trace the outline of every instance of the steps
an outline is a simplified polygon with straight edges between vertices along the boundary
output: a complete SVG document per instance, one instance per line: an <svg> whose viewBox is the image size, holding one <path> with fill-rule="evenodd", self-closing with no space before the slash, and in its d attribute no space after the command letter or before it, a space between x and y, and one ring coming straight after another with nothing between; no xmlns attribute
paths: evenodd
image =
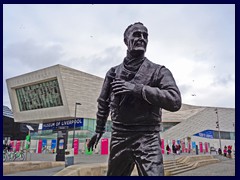
<svg viewBox="0 0 240 180"><path fill-rule="evenodd" d="M192 170L201 166L203 166L209 164L216 163L220 161L219 159L215 159L213 156L209 155L197 155L193 156L183 156L174 160L167 160L163 162L164 166L164 170L165 176L170 176L188 171ZM98 163L94 164L89 164L83 165L85 164L69 166L61 171L55 174L54 176L104 176L106 175L107 167L107 163ZM131 176L138 176L138 174L136 166L135 166Z"/></svg>
<svg viewBox="0 0 240 180"><path fill-rule="evenodd" d="M215 159L213 156L209 155L201 155L197 156L191 156L181 157L175 160L173 160L165 161L164 164L165 176L170 176L174 175L188 171L198 168L198 167L210 164L219 162L220 161L219 159Z"/></svg>

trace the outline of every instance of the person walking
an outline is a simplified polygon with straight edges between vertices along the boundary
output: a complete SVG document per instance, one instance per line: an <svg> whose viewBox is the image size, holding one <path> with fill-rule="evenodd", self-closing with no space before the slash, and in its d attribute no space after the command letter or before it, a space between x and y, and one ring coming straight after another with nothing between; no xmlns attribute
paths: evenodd
<svg viewBox="0 0 240 180"><path fill-rule="evenodd" d="M180 156L180 152L181 148L180 144L177 144L176 148L177 146L176 150L177 149L176 151L178 156L179 154Z"/></svg>
<svg viewBox="0 0 240 180"><path fill-rule="evenodd" d="M222 151L220 147L218 150L218 154L221 155L222 155Z"/></svg>
<svg viewBox="0 0 240 180"><path fill-rule="evenodd" d="M224 149L224 156L227 157L227 146L225 144Z"/></svg>
<svg viewBox="0 0 240 180"><path fill-rule="evenodd" d="M172 151L175 155L176 153L176 149L175 144L172 144Z"/></svg>
<svg viewBox="0 0 240 180"><path fill-rule="evenodd" d="M170 153L170 148L168 144L167 145L166 147L167 155L171 154Z"/></svg>
<svg viewBox="0 0 240 180"><path fill-rule="evenodd" d="M232 146L230 144L228 147L228 152L227 150L228 154L228 158L231 158L232 148Z"/></svg>

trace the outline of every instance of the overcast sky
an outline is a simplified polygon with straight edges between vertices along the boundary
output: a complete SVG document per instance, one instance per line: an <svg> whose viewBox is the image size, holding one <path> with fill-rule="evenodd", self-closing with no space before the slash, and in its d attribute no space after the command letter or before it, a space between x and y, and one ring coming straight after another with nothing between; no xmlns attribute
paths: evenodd
<svg viewBox="0 0 240 180"><path fill-rule="evenodd" d="M6 79L50 66L60 64L104 78L106 72L110 68L121 63L126 54L126 47L123 41L123 33L127 26L135 22L141 22L148 28L149 36L149 41L146 54L146 57L155 63L166 66L172 73L181 92L183 103L192 105L222 107L228 107L235 108L235 5L227 4L197 4L189 5L185 4L167 5L159 4L147 5L149 4L121 5L114 4L110 5L82 4L66 5L27 5L21 4L17 5L5 4L3 7L3 104L11 108L10 102L6 86Z"/></svg>

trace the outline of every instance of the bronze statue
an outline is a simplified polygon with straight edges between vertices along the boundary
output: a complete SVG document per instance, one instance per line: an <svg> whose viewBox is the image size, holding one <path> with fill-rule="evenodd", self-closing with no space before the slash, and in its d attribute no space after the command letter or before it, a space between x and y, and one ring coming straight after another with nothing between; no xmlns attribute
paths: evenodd
<svg viewBox="0 0 240 180"><path fill-rule="evenodd" d="M169 111L178 111L181 106L181 97L180 92L171 73L166 67L153 63L145 57L145 54L148 42L148 30L142 23L138 22L127 27L124 33L124 41L127 47L127 55L121 64L112 68L107 72L98 101L98 106L96 132L91 139L88 145L89 149L94 149L105 131L105 125L110 111L112 122L112 131L110 147L107 176L130 176L135 164L136 164L139 176L164 176L163 158L161 151L160 127L162 112L162 108Z"/></svg>

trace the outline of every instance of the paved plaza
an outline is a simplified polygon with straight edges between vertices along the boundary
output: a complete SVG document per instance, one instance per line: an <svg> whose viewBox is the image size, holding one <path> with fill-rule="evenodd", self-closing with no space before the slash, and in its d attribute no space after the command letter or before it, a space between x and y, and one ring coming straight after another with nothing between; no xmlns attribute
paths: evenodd
<svg viewBox="0 0 240 180"><path fill-rule="evenodd" d="M214 155L214 157L220 159L220 162L218 163L208 165L189 171L180 174L174 175L177 176L235 176L235 159L230 159L222 157L218 155ZM103 163L107 162L109 156L105 155L95 154L90 155L80 154L74 157L74 164L84 164L99 163ZM17 172L18 173L3 175L6 176L52 176L66 167L62 166L60 166L60 167L38 170L31 171ZM31 158L28 154L28 161L55 161L55 154L31 154ZM169 160L176 159L182 156L188 156L189 154L185 154L177 155L163 155L164 161Z"/></svg>

